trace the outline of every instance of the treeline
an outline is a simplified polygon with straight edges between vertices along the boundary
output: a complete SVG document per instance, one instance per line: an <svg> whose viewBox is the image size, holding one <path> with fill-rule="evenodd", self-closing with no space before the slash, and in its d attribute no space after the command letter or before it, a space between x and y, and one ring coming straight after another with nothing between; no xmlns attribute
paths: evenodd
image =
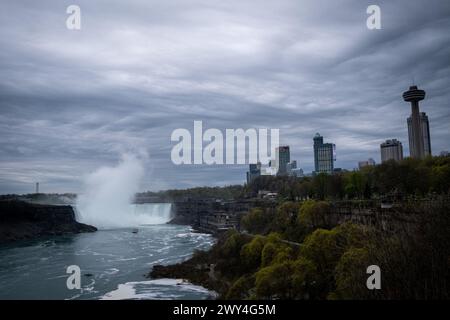
<svg viewBox="0 0 450 320"><path fill-rule="evenodd" d="M376 166L366 167L358 171L346 171L332 175L324 174L319 174L315 176L302 178L262 176L255 179L251 184L247 185L245 190L247 195L256 196L259 190L268 190L279 193L280 197L287 200L306 199L369 199L382 196L413 197L422 197L431 194L450 194L450 157L446 156L439 157L429 157L423 160L407 158L400 162L390 161Z"/></svg>
<svg viewBox="0 0 450 320"><path fill-rule="evenodd" d="M136 199L157 199L160 201L173 201L191 199L218 199L231 200L239 198L243 196L244 187L240 185L230 185L232 186L216 187L198 187L186 189L173 189L162 191L157 192L153 192L149 191L136 194Z"/></svg>
<svg viewBox="0 0 450 320"><path fill-rule="evenodd" d="M420 219L414 227L406 227L394 233L387 233L370 226L347 223L332 227L324 225L324 215L328 214L329 206L327 202L309 200L302 203L286 202L274 209L254 209L243 219L242 223L249 233L229 232L222 237L210 252L197 252L194 258L198 261L215 264L214 272L217 279L211 287L219 291L222 298L233 299L450 299L450 207L447 201L423 202L421 206L405 207L405 214L415 211ZM366 287L367 269L371 264L381 267L382 290L370 290Z"/></svg>
<svg viewBox="0 0 450 320"><path fill-rule="evenodd" d="M32 193L28 194L10 194L0 195L0 201L7 200L17 200L36 203L49 204L71 204L76 201L77 195L72 193Z"/></svg>

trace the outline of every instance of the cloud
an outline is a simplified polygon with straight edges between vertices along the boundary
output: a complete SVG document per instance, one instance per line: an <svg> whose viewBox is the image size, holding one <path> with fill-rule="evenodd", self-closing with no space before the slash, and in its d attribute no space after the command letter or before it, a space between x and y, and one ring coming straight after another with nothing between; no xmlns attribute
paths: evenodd
<svg viewBox="0 0 450 320"><path fill-rule="evenodd" d="M421 109L429 114L433 153L450 149L448 142L450 117L449 104L450 5L447 0L379 1L382 14L382 29L373 31L366 29L366 11L369 1L294 0L272 1L204 1L78 1L82 14L82 30L68 31L65 26L66 8L71 3L64 1L19 1L5 0L0 6L0 192L32 192L34 181L41 181L41 190L51 192L80 191L80 177L102 166L116 164L122 152L146 149L150 158L142 189L158 189L242 183L245 179L246 166L174 166L170 159L170 133L177 128L193 129L193 120L202 120L205 128L280 128L281 142L290 145L292 156L307 172L313 168L312 137L318 131L337 146L337 166L352 169L361 160L369 158L379 159L379 144L387 138L399 138L408 154L406 119L410 112L408 105L402 101L401 94L414 81L428 92Z"/></svg>

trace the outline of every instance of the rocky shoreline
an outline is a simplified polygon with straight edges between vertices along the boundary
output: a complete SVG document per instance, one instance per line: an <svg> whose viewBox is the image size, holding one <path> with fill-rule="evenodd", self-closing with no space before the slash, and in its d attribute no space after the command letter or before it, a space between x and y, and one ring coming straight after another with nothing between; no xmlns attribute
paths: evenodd
<svg viewBox="0 0 450 320"><path fill-rule="evenodd" d="M195 285L199 285L209 290L215 291L218 295L217 298L220 298L226 292L225 290L229 285L215 273L214 269L215 265L212 262L212 249L208 251L196 251L191 258L183 262L171 265L157 265L153 266L152 270L147 274L147 278L156 279L169 278L186 280Z"/></svg>
<svg viewBox="0 0 450 320"><path fill-rule="evenodd" d="M75 213L72 207L68 205L48 205L31 203L13 199L15 200L4 200L0 201L0 244L21 240L29 239L33 239L45 236L49 236L98 231L95 227L77 222L75 217Z"/></svg>

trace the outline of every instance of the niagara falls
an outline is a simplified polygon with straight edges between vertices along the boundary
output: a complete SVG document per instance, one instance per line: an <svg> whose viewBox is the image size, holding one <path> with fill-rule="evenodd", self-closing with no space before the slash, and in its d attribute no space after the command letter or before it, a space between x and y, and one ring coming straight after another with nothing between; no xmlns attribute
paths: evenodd
<svg viewBox="0 0 450 320"><path fill-rule="evenodd" d="M96 300L145 299L206 299L212 297L214 293L202 287L190 284L180 279L150 279L146 276L154 265L167 265L183 261L189 258L195 250L207 250L213 245L214 239L210 234L195 233L190 226L182 225L168 224L173 217L173 208L171 202L145 203L135 203L134 197L144 176L144 167L145 157L130 153L119 155L116 165L102 166L82 177L83 189L71 205L77 222L94 226L99 231L83 233L44 237L3 244L0 253L1 270L0 275L0 299L92 299ZM68 266L77 266L81 271L80 288L76 290L69 290L65 283L68 276L66 272Z"/></svg>

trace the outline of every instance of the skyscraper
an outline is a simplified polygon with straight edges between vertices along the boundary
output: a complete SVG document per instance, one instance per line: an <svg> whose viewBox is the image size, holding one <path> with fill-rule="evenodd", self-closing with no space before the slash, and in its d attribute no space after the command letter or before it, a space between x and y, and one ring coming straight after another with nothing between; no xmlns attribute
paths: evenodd
<svg viewBox="0 0 450 320"><path fill-rule="evenodd" d="M319 162L318 153L319 147L323 145L323 137L318 133L317 132L313 139L314 143L314 158L315 170L317 173L319 166L318 160Z"/></svg>
<svg viewBox="0 0 450 320"><path fill-rule="evenodd" d="M383 143L380 145L381 157L381 161L384 162L391 160L399 161L403 159L403 152L402 143L396 139L390 139L392 140L387 140Z"/></svg>
<svg viewBox="0 0 450 320"><path fill-rule="evenodd" d="M314 151L315 173L326 173L330 174L334 171L335 151L335 145L330 143L323 143L323 137L318 133L313 137L314 145Z"/></svg>
<svg viewBox="0 0 450 320"><path fill-rule="evenodd" d="M287 167L287 173L290 174L292 170L297 169L297 162L296 160L292 160L292 161L288 163L286 167Z"/></svg>
<svg viewBox="0 0 450 320"><path fill-rule="evenodd" d="M428 117L425 112L421 112L419 118L420 126L422 133L423 142L424 150L424 156L432 155L431 154L431 140L430 135L429 122ZM407 118L409 141L410 154L416 154L415 145L412 143L413 139L413 135L412 116L411 116Z"/></svg>
<svg viewBox="0 0 450 320"><path fill-rule="evenodd" d="M286 175L288 174L287 169L287 165L290 161L290 151L289 146L281 146L277 148L276 149L276 156L275 160L276 174L279 175Z"/></svg>
<svg viewBox="0 0 450 320"><path fill-rule="evenodd" d="M250 164L249 166L249 170L247 173L247 184L250 184L253 180L261 175L261 163L259 162L256 164Z"/></svg>
<svg viewBox="0 0 450 320"><path fill-rule="evenodd" d="M409 137L410 153L410 157L420 159L424 158L425 154L424 141L423 132L421 124L421 117L419 107L419 102L425 98L425 91L417 88L417 86L410 86L409 90L403 93L403 97L404 101L411 103L411 128Z"/></svg>

